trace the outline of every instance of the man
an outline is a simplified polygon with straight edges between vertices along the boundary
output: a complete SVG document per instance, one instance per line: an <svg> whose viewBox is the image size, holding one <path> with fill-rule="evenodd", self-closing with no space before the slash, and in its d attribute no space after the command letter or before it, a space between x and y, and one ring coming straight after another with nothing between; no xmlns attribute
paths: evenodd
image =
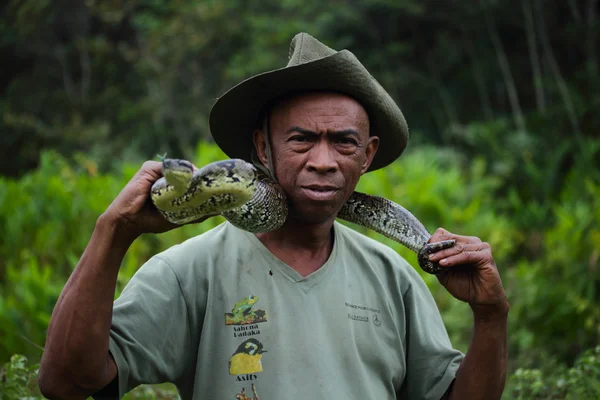
<svg viewBox="0 0 600 400"><path fill-rule="evenodd" d="M489 245L476 238L452 234L439 228L429 242L456 239L456 245L431 255L446 269L437 277L453 296L470 304L474 315L473 336L466 357L452 349L435 303L419 275L392 250L333 221L363 173L383 167L395 160L406 147L408 131L400 109L349 51L336 52L304 33L292 40L290 61L285 68L253 77L228 91L211 110L211 130L217 143L230 157L252 158L279 182L289 201L288 221L278 231L252 235L227 223L151 258L135 275L112 308L118 268L129 245L142 233L166 231L175 227L161 218L148 202L149 187L161 176L161 164L147 161L100 218L80 262L67 283L53 313L40 372L40 385L45 396L56 398L117 398L140 383L175 382L183 399L246 399L246 393L263 400L292 398L329 399L496 399L502 394L506 369L506 334L508 305Z"/></svg>

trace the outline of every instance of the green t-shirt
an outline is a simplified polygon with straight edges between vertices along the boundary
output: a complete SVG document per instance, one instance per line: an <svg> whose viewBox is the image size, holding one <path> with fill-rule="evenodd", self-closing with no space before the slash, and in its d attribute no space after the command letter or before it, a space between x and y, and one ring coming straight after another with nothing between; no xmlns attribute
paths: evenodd
<svg viewBox="0 0 600 400"><path fill-rule="evenodd" d="M182 399L254 399L253 390L261 400L307 399L439 399L453 380L463 355L452 348L437 307L429 291L415 270L393 250L338 223L334 225L334 246L329 259L320 269L304 278L268 251L255 235L225 223L212 230L173 247L149 260L135 275L115 302L110 340L110 351L117 365L120 397L140 383L174 382Z"/></svg>

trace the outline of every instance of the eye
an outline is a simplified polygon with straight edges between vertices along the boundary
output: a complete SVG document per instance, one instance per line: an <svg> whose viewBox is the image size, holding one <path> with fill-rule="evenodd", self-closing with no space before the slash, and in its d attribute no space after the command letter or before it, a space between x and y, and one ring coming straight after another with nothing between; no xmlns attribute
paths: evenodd
<svg viewBox="0 0 600 400"><path fill-rule="evenodd" d="M357 141L349 137L344 137L336 140L336 143L339 143L345 145L357 145Z"/></svg>
<svg viewBox="0 0 600 400"><path fill-rule="evenodd" d="M305 136L300 135L296 135L292 137L289 140L293 142L298 142L303 143L308 141L308 138Z"/></svg>

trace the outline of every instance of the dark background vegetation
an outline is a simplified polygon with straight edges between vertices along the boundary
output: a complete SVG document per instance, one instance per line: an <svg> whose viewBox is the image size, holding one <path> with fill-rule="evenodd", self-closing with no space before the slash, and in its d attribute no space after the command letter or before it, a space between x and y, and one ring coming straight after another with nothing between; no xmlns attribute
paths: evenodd
<svg viewBox="0 0 600 400"><path fill-rule="evenodd" d="M335 49L350 48L392 95L406 114L411 132L409 150L391 167L364 176L360 189L392 199L413 211L431 230L441 225L452 231L480 236L491 243L511 302L509 341L511 374L505 398L595 398L600 393L600 289L600 127L599 0L448 1L386 0L342 1L286 0L282 1L102 0L7 0L0 5L0 229L0 364L8 363L0 375L0 396L18 396L40 357L50 313L64 283L85 246L97 218L143 161L165 152L201 165L225 157L212 144L206 118L215 99L236 83L256 73L286 65L289 41L298 31L306 31ZM145 236L134 244L122 266L119 289L145 260L156 252L216 225L217 220L160 236ZM432 277L424 276L438 302L454 344L464 351L469 342L471 318L468 308L449 298ZM415 266L414 255L372 232L364 232L396 248ZM147 388L136 396L169 397L168 392Z"/></svg>

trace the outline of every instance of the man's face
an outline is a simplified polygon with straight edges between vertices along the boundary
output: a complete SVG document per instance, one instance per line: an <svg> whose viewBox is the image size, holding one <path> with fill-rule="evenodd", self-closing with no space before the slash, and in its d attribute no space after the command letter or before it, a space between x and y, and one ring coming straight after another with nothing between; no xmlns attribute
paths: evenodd
<svg viewBox="0 0 600 400"><path fill-rule="evenodd" d="M378 137L369 137L369 122L367 114L363 107L353 98L338 93L320 92L313 92L290 97L277 104L271 111L270 120L270 138L275 174L279 183L287 196L289 207L289 218L311 223L322 223L332 220L354 190L359 178L368 168L378 147ZM262 131L256 131L254 137L259 156L266 166L265 142Z"/></svg>

